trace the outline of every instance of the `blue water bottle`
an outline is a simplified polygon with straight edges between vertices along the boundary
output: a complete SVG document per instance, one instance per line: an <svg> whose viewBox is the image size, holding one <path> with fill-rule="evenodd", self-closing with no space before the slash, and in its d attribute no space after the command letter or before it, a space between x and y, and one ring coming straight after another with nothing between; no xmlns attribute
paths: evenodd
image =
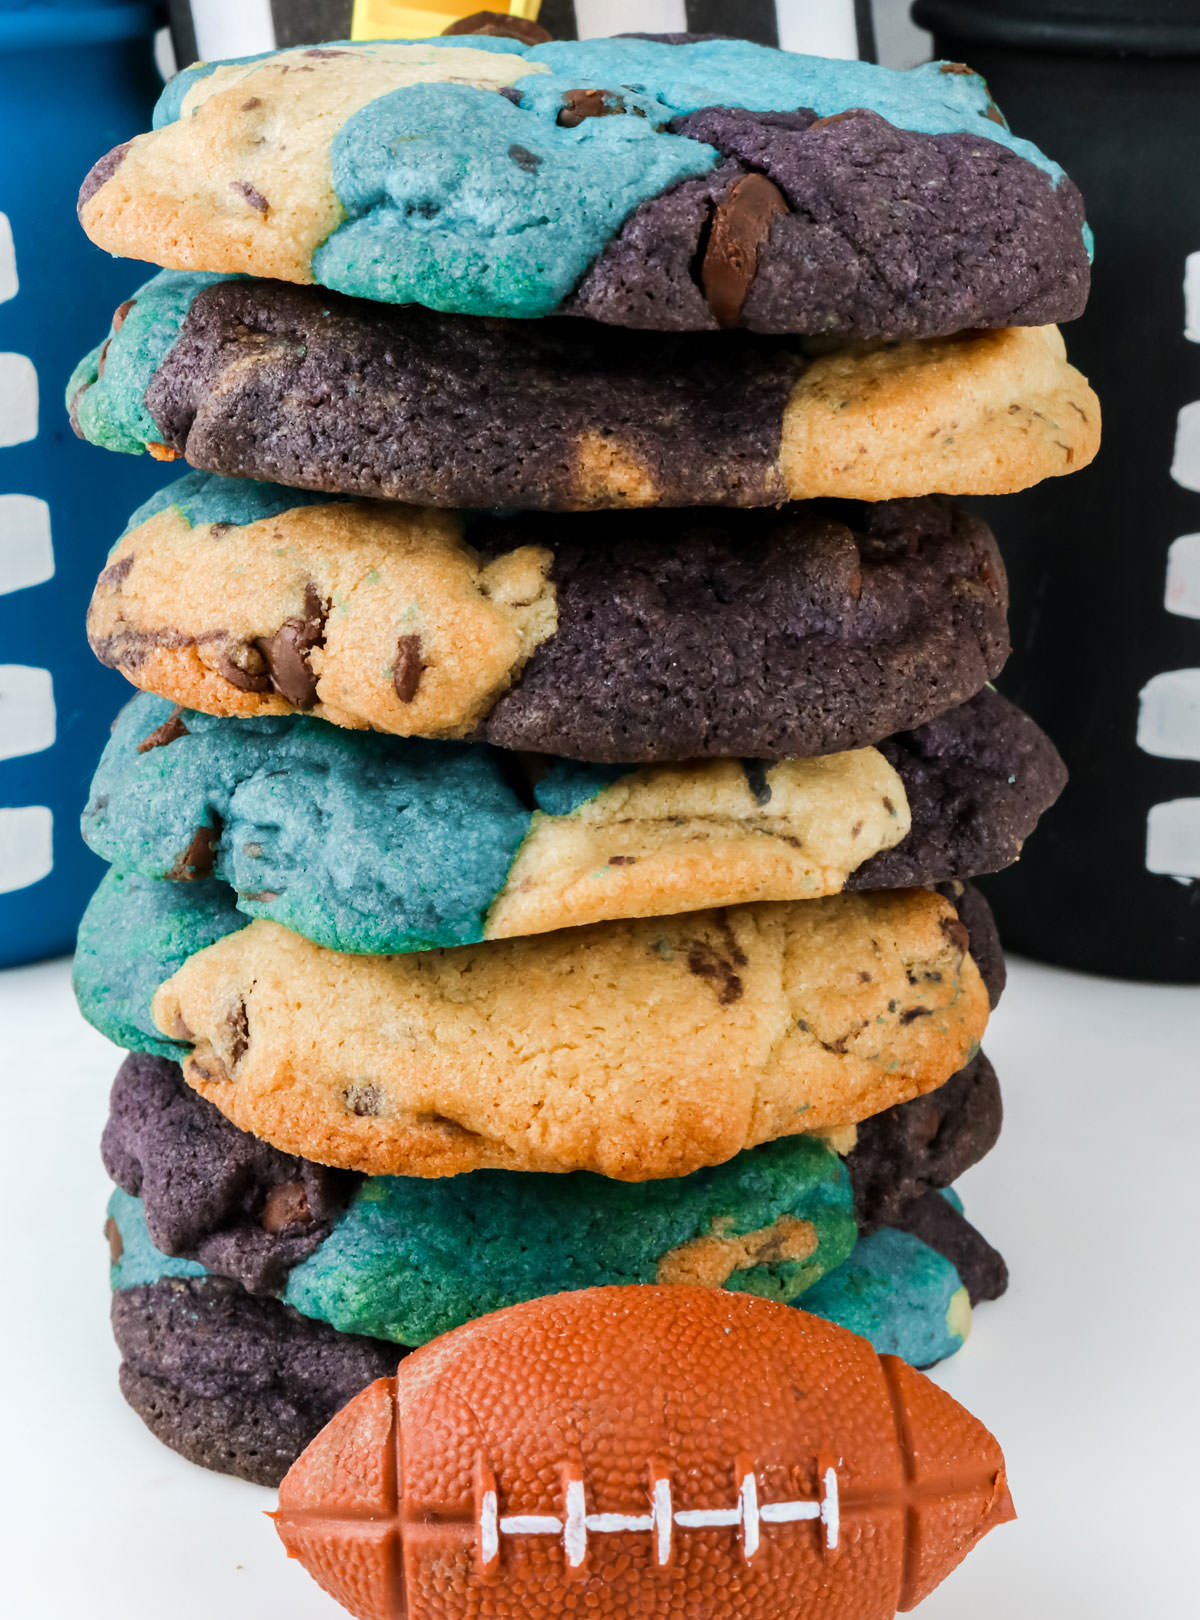
<svg viewBox="0 0 1200 1620"><path fill-rule="evenodd" d="M159 83L152 56L157 6L115 0L0 0L0 967L69 950L81 910L102 869L79 840L78 820L91 771L126 688L91 657L83 631L87 602L105 553L132 509L163 481L162 471L79 443L70 430L61 399L69 371L139 280L139 267L115 261L86 242L74 215L78 183L98 155L147 126Z"/></svg>

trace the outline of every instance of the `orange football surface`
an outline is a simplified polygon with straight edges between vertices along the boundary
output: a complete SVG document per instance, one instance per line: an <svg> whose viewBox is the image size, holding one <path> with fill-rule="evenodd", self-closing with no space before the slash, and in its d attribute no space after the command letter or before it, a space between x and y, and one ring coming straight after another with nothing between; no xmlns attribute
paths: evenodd
<svg viewBox="0 0 1200 1620"><path fill-rule="evenodd" d="M635 1286L592 1289L535 1300L483 1317L424 1346L350 1402L309 1446L282 1482L276 1525L287 1551L360 1620L761 1620L885 1620L928 1595L989 1529L1014 1517L1001 1449L986 1428L925 1376L842 1328L756 1296L698 1288Z"/></svg>

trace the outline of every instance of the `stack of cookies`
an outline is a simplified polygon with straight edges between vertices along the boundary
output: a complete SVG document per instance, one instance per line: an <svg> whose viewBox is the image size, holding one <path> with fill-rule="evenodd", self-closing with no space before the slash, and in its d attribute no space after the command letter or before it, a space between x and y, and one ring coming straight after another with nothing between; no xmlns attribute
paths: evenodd
<svg viewBox="0 0 1200 1620"><path fill-rule="evenodd" d="M1059 756L1034 723L990 688L1008 649L1004 569L991 532L952 497L1014 490L1085 465L1097 448L1098 406L1052 323L1080 313L1089 277L1079 193L1047 158L1011 134L977 75L948 63L904 73L687 35L553 44L532 24L482 17L456 38L316 47L186 70L165 90L152 131L101 159L80 194L83 226L100 246L168 267L132 295L70 383L71 419L88 440L193 467L135 514L99 578L88 625L95 653L141 689L116 723L85 816L85 837L111 865L81 928L76 984L85 1015L125 1049L105 1134L116 1329L125 1395L159 1437L203 1464L274 1482L334 1411L409 1348L499 1306L589 1284L686 1281L798 1303L923 1366L960 1346L972 1303L1004 1290L1004 1262L966 1220L949 1184L996 1141L1000 1093L979 1043L1004 970L987 906L967 880L1010 863L1064 782Z"/></svg>

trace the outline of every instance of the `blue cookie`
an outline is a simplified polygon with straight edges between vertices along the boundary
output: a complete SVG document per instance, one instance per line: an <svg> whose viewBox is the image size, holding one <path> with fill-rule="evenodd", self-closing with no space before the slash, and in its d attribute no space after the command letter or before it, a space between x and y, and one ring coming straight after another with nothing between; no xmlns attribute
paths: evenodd
<svg viewBox="0 0 1200 1620"><path fill-rule="evenodd" d="M635 769L543 759L534 765L484 744L437 743L342 729L304 716L216 719L140 695L119 716L95 777L82 828L91 847L119 871L181 882L214 879L227 886L226 901L248 917L267 917L335 951L389 954L509 937L624 917L663 915L765 899L803 899L853 889L930 886L1007 864L1058 785L1057 758L1036 727L996 693L988 692L927 726L871 749L811 760L719 761Z"/></svg>

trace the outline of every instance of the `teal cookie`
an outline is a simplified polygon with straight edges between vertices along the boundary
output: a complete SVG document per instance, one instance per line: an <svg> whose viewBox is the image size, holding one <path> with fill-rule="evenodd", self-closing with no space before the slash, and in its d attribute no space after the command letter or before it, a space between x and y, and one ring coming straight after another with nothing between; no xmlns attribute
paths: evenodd
<svg viewBox="0 0 1200 1620"><path fill-rule="evenodd" d="M534 1279L537 1275L557 1289L567 1276L575 1288L602 1281L647 1281L655 1278L622 1271L611 1247L596 1268L565 1254L554 1268L537 1273L505 1236L489 1230L489 1209L483 1205L473 1223L465 1210L451 1226L404 1234L404 1256L419 1254L432 1273L405 1273L400 1254L387 1255L389 1200L385 1197L338 1253L344 1263L363 1267L362 1274L334 1278L332 1263L322 1288L289 1285L283 1299L303 1315L329 1321L340 1329L399 1343L419 1343L485 1311L548 1291ZM911 1235L886 1228L856 1243L847 1260L807 1290L781 1296L777 1286L749 1288L773 1298L787 1297L802 1308L868 1338L880 1353L896 1354L916 1366L929 1366L961 1349L969 1319L964 1290L952 1265ZM169 1258L155 1248L147 1232L140 1200L117 1189L109 1204L112 1287L119 1292L163 1278L211 1275L194 1262ZM505 1270L498 1279L487 1274L480 1258L490 1265L507 1246ZM845 1217L825 1214L828 1230L843 1221L829 1252L845 1239ZM480 1250L450 1252L450 1245L469 1233ZM292 1276L305 1272L336 1239L336 1235ZM627 1263L639 1240L630 1237L621 1260ZM474 1182L484 1173L452 1179L448 1186ZM764 1150L753 1150L734 1162L752 1161ZM544 1237L539 1246L543 1263L551 1245ZM649 1227L640 1233L648 1257ZM398 1178L382 1178L365 1186L394 1183ZM575 1180L521 1176L515 1180Z"/></svg>
<svg viewBox="0 0 1200 1620"><path fill-rule="evenodd" d="M952 1262L908 1232L884 1227L859 1241L849 1259L821 1280L804 1298L804 1309L868 1338L879 1352L897 1355L915 1367L928 1367L960 1350L970 1328L970 1303L967 1290Z"/></svg>
<svg viewBox="0 0 1200 1620"><path fill-rule="evenodd" d="M189 1048L164 1036L151 1018L150 1003L160 984L178 970L189 957L247 923L234 906L232 892L216 879L182 886L110 870L93 896L80 923L73 973L74 990L82 1014L111 1041L130 1050L179 1059Z"/></svg>

